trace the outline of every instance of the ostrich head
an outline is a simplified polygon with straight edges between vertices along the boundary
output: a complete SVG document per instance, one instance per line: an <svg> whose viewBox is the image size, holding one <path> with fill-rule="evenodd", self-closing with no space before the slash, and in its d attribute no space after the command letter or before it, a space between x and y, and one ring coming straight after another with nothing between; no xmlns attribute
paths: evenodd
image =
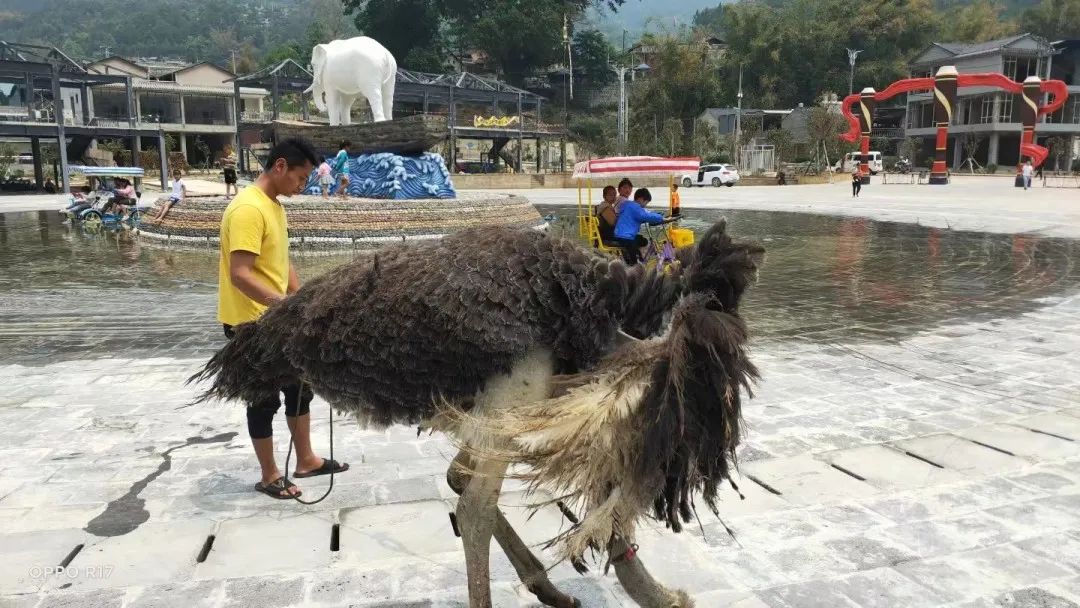
<svg viewBox="0 0 1080 608"><path fill-rule="evenodd" d="M679 252L678 257L684 269L683 281L688 291L695 293L707 293L715 297L722 310L736 314L743 292L757 279L757 270L764 260L765 249L758 245L747 243L735 243L726 233L726 220L722 219L708 230L698 243Z"/></svg>

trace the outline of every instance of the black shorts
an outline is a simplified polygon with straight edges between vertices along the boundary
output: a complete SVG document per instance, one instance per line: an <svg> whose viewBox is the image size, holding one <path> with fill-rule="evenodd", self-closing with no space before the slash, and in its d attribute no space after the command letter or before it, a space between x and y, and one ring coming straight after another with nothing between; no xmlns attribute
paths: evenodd
<svg viewBox="0 0 1080 608"><path fill-rule="evenodd" d="M224 179L226 184L233 185L237 183L237 173L235 168L228 167L224 169Z"/></svg>

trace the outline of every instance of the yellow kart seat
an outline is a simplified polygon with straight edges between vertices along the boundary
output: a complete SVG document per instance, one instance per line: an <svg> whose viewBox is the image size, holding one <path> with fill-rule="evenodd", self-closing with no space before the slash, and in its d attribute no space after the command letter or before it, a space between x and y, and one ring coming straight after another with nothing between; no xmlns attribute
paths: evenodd
<svg viewBox="0 0 1080 608"><path fill-rule="evenodd" d="M579 230L585 232L585 236L593 247L605 253L618 253L618 249L603 242L600 234L598 217L594 216L578 216L582 226Z"/></svg>
<svg viewBox="0 0 1080 608"><path fill-rule="evenodd" d="M672 245L676 249L688 246L693 245L694 241L694 233L690 229L675 227L669 227L667 233L668 240Z"/></svg>

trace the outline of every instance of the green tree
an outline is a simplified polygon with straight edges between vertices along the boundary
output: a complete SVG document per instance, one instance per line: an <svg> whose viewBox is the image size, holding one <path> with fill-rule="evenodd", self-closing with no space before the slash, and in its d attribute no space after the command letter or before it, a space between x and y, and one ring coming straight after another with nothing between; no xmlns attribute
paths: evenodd
<svg viewBox="0 0 1080 608"><path fill-rule="evenodd" d="M212 161L210 147L207 141L200 135L196 135L193 142L195 149L199 152L200 160L201 160L200 165L203 169L209 169Z"/></svg>
<svg viewBox="0 0 1080 608"><path fill-rule="evenodd" d="M626 0L435 0L439 3L442 16L447 26L447 35L455 49L480 49L497 65L503 77L511 83L520 84L537 70L565 60L566 52L563 35L564 23L572 36L572 25L587 7L603 5L614 10Z"/></svg>
<svg viewBox="0 0 1080 608"><path fill-rule="evenodd" d="M1069 140L1062 136L1058 135L1052 137L1047 140L1046 145L1049 151L1049 157L1053 162L1053 171L1059 171L1063 166L1068 168L1068 156L1070 152ZM1066 162L1062 163L1063 157Z"/></svg>
<svg viewBox="0 0 1080 608"><path fill-rule="evenodd" d="M839 136L846 128L846 122L840 113L829 107L820 105L811 109L807 118L807 134L814 147L815 163L820 167L831 166L839 155L841 146Z"/></svg>
<svg viewBox="0 0 1080 608"><path fill-rule="evenodd" d="M450 14L451 31L459 49L473 48L481 50L497 65L503 78L511 83L520 84L538 68L562 62L567 54L563 45L562 31L566 9L561 3L513 0L477 0L462 6L456 2L448 2L459 7Z"/></svg>
<svg viewBox="0 0 1080 608"><path fill-rule="evenodd" d="M608 84L616 79L614 71L609 67L615 57L616 51L603 33L594 29L586 29L575 33L572 47L573 51L575 68L581 70L590 81L596 84Z"/></svg>
<svg viewBox="0 0 1080 608"><path fill-rule="evenodd" d="M302 65L306 65L310 58L309 54L305 53L300 49L292 45L280 45L270 51L263 59L261 63L262 67L271 66L275 66L288 59L292 59Z"/></svg>
<svg viewBox="0 0 1080 608"><path fill-rule="evenodd" d="M703 9L696 11L693 17L692 23L695 27L700 28L710 33L721 33L724 29L724 5L720 4L712 8Z"/></svg>
<svg viewBox="0 0 1080 608"><path fill-rule="evenodd" d="M729 156L725 147L725 143L716 130L706 121L699 119L695 121L692 139L691 155L700 157L706 162L728 162Z"/></svg>
<svg viewBox="0 0 1080 608"><path fill-rule="evenodd" d="M0 143L0 181L6 178L10 169L17 162L17 154L15 149L10 143Z"/></svg>
<svg viewBox="0 0 1080 608"><path fill-rule="evenodd" d="M794 138L790 131L780 128L774 128L765 131L764 136L765 141L774 148L775 159L777 163L786 162L790 161L794 148Z"/></svg>
<svg viewBox="0 0 1080 608"><path fill-rule="evenodd" d="M958 135L957 140L960 145L970 172L974 175L976 166L980 164L975 160L975 156L986 137L985 133L970 131Z"/></svg>
<svg viewBox="0 0 1080 608"><path fill-rule="evenodd" d="M981 42L1001 38L1019 33L1019 28L1015 21L1006 17L1004 13L1005 9L1003 5L984 1L980 1L965 5L958 6L945 14L945 22L949 24L949 33L952 40L971 42Z"/></svg>
<svg viewBox="0 0 1080 608"><path fill-rule="evenodd" d="M590 157L600 157L609 156L614 153L615 134L614 121L600 116L579 116L569 122L568 131L580 153Z"/></svg>
<svg viewBox="0 0 1080 608"><path fill-rule="evenodd" d="M922 143L919 138L909 137L899 144L898 149L898 154L903 157L907 158L913 165L917 163L917 157L922 147Z"/></svg>
<svg viewBox="0 0 1080 608"><path fill-rule="evenodd" d="M719 81L716 76L717 65L707 52L707 46L701 33L685 36L650 36L645 41L656 49L650 60L650 69L647 75L637 80L631 94L629 136L635 152L651 154L667 154L672 147L679 153L688 153L693 147L694 123L704 110L719 100ZM675 146L661 141L661 132L670 129L667 119L676 119L682 129Z"/></svg>
<svg viewBox="0 0 1080 608"><path fill-rule="evenodd" d="M724 5L725 34L729 49L722 60L723 98L734 100L740 64L744 69L744 107L788 107L815 99L824 90L847 91L849 68L845 48L863 49L856 65L855 86L872 85L879 88L908 74L907 59L925 48L936 36L938 17L932 0L901 0L864 4L853 10L851 3L843 0L791 0L773 7L759 2L742 2Z"/></svg>
<svg viewBox="0 0 1080 608"><path fill-rule="evenodd" d="M342 0L346 13L353 16L355 24L359 31L377 40L391 52L397 60L400 67L422 71L428 71L433 67L441 65L441 57L445 51L445 42L442 27L443 18L439 0Z"/></svg>
<svg viewBox="0 0 1080 608"><path fill-rule="evenodd" d="M1080 38L1080 0L1043 0L1040 4L1026 11L1023 16L1023 22L1026 29L1047 39L1054 40L1073 38Z"/></svg>

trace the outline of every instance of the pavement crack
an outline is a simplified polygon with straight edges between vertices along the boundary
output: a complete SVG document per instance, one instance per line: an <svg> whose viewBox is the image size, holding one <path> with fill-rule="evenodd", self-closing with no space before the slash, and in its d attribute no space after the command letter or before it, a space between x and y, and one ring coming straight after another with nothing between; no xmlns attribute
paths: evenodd
<svg viewBox="0 0 1080 608"><path fill-rule="evenodd" d="M132 532L149 519L149 513L145 508L145 500L138 496L149 484L165 472L171 469L171 452L191 445L226 442L237 436L238 432L227 432L204 438L196 436L187 438L185 443L174 446L162 453L163 460L157 469L133 484L123 496L108 503L104 511L89 522L83 530L97 536L106 537L120 536Z"/></svg>

